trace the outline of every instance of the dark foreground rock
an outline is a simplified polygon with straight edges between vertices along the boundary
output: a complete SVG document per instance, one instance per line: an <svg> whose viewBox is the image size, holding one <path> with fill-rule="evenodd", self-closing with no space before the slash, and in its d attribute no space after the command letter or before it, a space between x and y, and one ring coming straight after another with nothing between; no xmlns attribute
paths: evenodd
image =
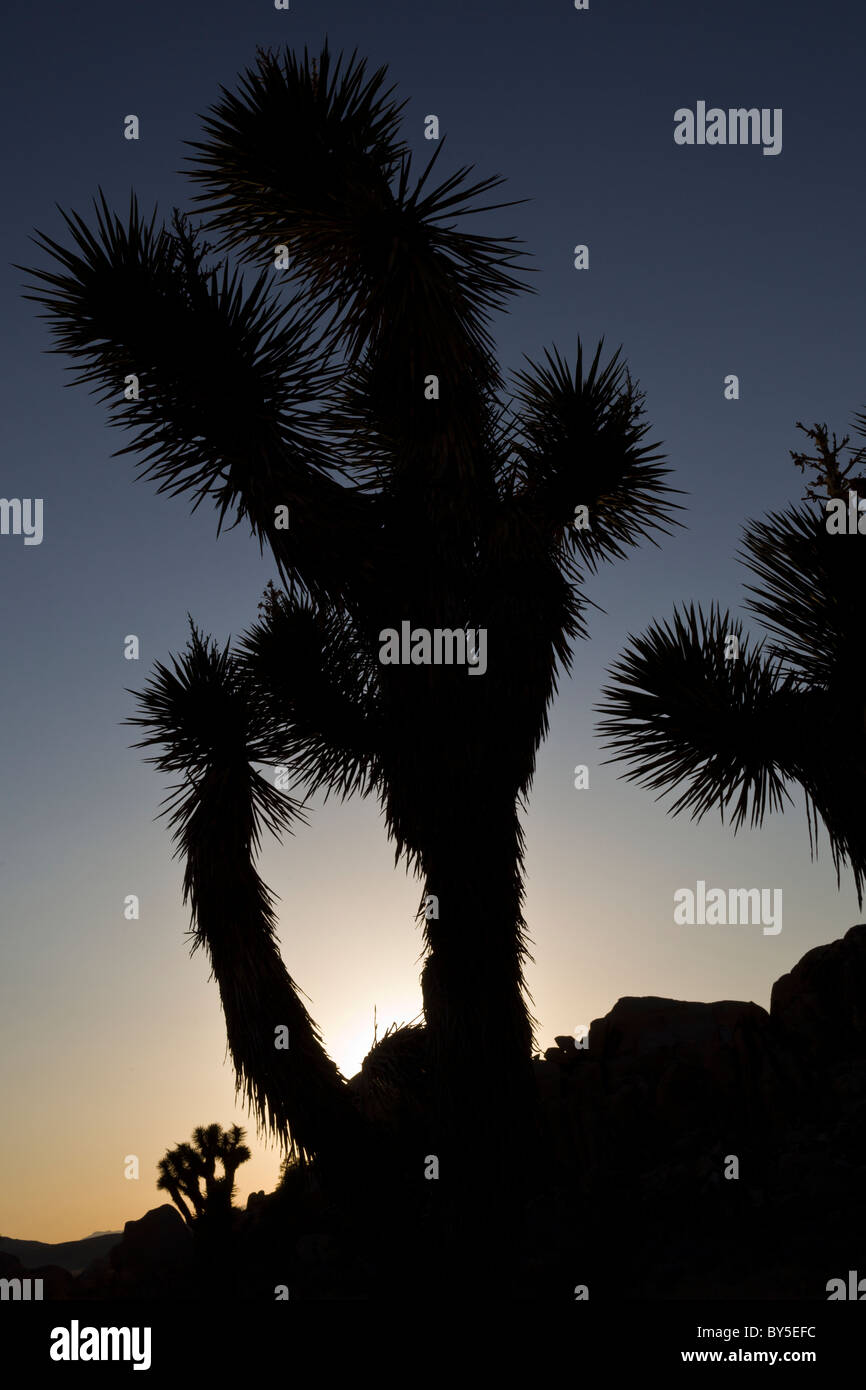
<svg viewBox="0 0 866 1390"><path fill-rule="evenodd" d="M533 1063L540 1104L540 1177L525 1208L510 1214L521 1274L506 1290L500 1270L492 1267L479 1296L572 1301L580 1285L596 1300L640 1298L827 1298L827 1281L866 1270L866 925L859 925L838 941L811 951L773 987L770 1012L745 1002L692 1003L653 997L620 999L609 1014L591 1024L587 1048L564 1036ZM192 1235L172 1206L162 1206L126 1226L120 1245L75 1280L73 1297L211 1298L215 1290L232 1297L272 1301L287 1290L290 1299L384 1300L417 1294L424 1263L417 1254L436 1222L430 1203L432 1183L371 1195L364 1211L340 1209L329 1200L312 1169L297 1168L273 1194L255 1194L217 1246ZM413 1155L423 1141L426 1104L423 1029L389 1035L351 1084L358 1097L370 1097L388 1135L409 1133ZM69 1296L59 1283L55 1297Z"/></svg>
<svg viewBox="0 0 866 1390"><path fill-rule="evenodd" d="M779 1031L787 1034L793 1044L824 1062L866 1053L866 926L851 928L844 938L810 950L791 971L774 984L771 995L771 1016Z"/></svg>
<svg viewBox="0 0 866 1390"><path fill-rule="evenodd" d="M140 1219L127 1221L120 1242L112 1248L108 1255L93 1262L76 1280L76 1298L186 1298L195 1296L194 1279L194 1251L192 1234L174 1206L165 1204L148 1212Z"/></svg>
<svg viewBox="0 0 866 1390"><path fill-rule="evenodd" d="M6 1281L2 1286L2 1300L10 1301L62 1300L74 1296L74 1278L67 1269L56 1265L44 1265L30 1268L26 1266L14 1255L0 1252L0 1280Z"/></svg>

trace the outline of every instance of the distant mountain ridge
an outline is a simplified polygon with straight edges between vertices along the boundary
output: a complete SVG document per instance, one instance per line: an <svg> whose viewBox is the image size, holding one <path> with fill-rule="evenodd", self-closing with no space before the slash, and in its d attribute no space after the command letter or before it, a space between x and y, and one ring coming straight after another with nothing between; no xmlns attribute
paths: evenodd
<svg viewBox="0 0 866 1390"><path fill-rule="evenodd" d="M33 1269L50 1265L58 1266L72 1273L77 1273L85 1269L93 1260L104 1257L122 1239L122 1232L104 1232L79 1240L54 1244L17 1239L0 1236L0 1254L14 1255L25 1269Z"/></svg>

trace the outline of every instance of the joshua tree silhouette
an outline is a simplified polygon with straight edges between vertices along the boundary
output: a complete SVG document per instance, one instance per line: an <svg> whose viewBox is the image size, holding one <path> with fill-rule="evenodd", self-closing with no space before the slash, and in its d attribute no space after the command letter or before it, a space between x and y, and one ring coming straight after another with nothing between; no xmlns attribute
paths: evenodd
<svg viewBox="0 0 866 1390"><path fill-rule="evenodd" d="M158 1164L157 1187L168 1192L187 1223L191 1227L204 1218L225 1216L230 1211L235 1189L235 1175L238 1167L252 1156L244 1141L246 1132L236 1124L225 1132L218 1123L194 1129L192 1143L183 1143L168 1151ZM216 1162L222 1163L223 1173L219 1177L216 1172Z"/></svg>
<svg viewBox="0 0 866 1390"><path fill-rule="evenodd" d="M842 863L850 866L861 906L866 875L866 819L863 814L863 790L866 785L866 649L861 638L866 537L858 530L834 535L825 506L850 494L866 500L866 481L847 477L853 465L862 461L863 449L856 449L845 468L839 458L850 438L830 443L826 425L799 426L817 446L816 456L790 450L795 465L817 472L803 500L816 505L793 507L746 524L740 559L761 584L747 586L746 608L761 622L767 636L750 649L739 620L713 606L706 616L692 605L669 623L655 623L631 643L611 670L612 684L605 688L600 727L619 761L631 763L624 776L662 792L684 787L671 809L674 814L688 809L697 820L712 808L731 809L735 832L749 814L753 825L791 800L788 783L799 783L805 794L811 846L815 854L819 819L827 831L838 881ZM736 660L725 659L725 638L735 635L740 651ZM854 432L866 438L866 413L854 416Z"/></svg>
<svg viewBox="0 0 866 1390"><path fill-rule="evenodd" d="M397 853L423 881L425 1047L435 1093L434 1140L443 1178L474 1206L507 1182L514 1193L532 1126L532 1022L524 984L523 837L520 818L560 672L569 670L573 639L586 636L584 575L674 523L667 467L646 437L643 396L617 353L603 366L600 346L587 364L579 339L573 371L556 349L514 376L514 394L506 400L488 326L490 314L527 285L514 277L514 239L469 234L452 224L502 179L469 183L467 167L427 189L442 143L412 187L411 157L398 136L400 107L356 58L333 63L326 44L316 62L260 51L257 65L213 108L191 161L204 227L176 212L170 229L142 219L134 196L125 223L99 197L95 232L76 214L64 215L74 247L38 236L60 270L31 270L61 351L85 362L79 380L99 383L115 424L139 429L130 446L161 490L210 500L270 547L279 575L258 621L232 651L193 628L187 649L170 667L158 663L136 719L160 769L183 778L170 806L197 943L205 944L218 982L238 1084L257 1116L289 1145L337 1166L367 1142L367 1122L325 1049L278 952L272 898L253 867L261 831L284 832L303 812L287 791L376 794ZM489 665L474 677L461 665L381 664L381 633L408 620L414 629L486 630ZM261 271L247 294L238 269L206 259L229 252ZM275 787L255 765L287 765L290 787ZM124 380L140 381L140 399L123 399ZM288 1028L289 1048L274 1049L275 1027ZM288 253L290 274L274 269Z"/></svg>

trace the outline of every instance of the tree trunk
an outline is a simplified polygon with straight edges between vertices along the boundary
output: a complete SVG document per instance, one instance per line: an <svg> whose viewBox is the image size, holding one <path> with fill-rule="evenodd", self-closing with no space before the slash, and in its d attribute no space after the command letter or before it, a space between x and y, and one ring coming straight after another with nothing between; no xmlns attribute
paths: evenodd
<svg viewBox="0 0 866 1390"><path fill-rule="evenodd" d="M505 814L487 803L456 807L447 830L438 837L435 852L425 859L428 893L437 898L439 917L425 923L430 952L424 968L422 985L433 1073L442 1205L451 1244L460 1244L462 1279L477 1290L478 1280L493 1277L502 1282L514 1272L521 1244L524 1203L534 1158L537 1132L535 1088L531 1065L533 1039L532 1022L523 986L523 962L526 955L520 868L520 830L513 804Z"/></svg>

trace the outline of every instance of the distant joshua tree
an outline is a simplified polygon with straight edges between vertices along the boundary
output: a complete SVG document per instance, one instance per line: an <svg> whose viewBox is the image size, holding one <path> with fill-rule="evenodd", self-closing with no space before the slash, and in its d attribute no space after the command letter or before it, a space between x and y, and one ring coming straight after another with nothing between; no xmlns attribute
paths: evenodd
<svg viewBox="0 0 866 1390"><path fill-rule="evenodd" d="M739 621L713 607L707 616L692 605L667 623L654 623L629 645L611 670L612 682L605 690L600 727L616 760L631 763L624 776L660 792L683 788L671 811L689 810L697 820L712 809L731 810L735 832L749 815L752 826L791 800L787 785L798 782L805 795L812 852L816 852L819 820L827 831L838 880L843 863L850 867L861 906L866 882L866 645L862 637L866 572L866 479L849 475L864 459L864 448L853 449L847 465L840 460L851 436L838 440L822 423L808 429L797 423L817 448L814 455L790 450L795 465L815 472L800 506L746 524L741 559L760 584L747 586L746 608L759 620L768 636L750 648ZM866 439L866 411L854 417L854 433ZM726 657L726 638L736 637L737 658Z"/></svg>
<svg viewBox="0 0 866 1390"><path fill-rule="evenodd" d="M226 1216L231 1209L237 1168L252 1156L244 1141L246 1132L235 1124L225 1132L218 1123L194 1129L192 1144L183 1143L168 1151L158 1165L157 1188L167 1191L190 1228L204 1218ZM222 1164L222 1174L217 1175L216 1166L218 1162Z"/></svg>
<svg viewBox="0 0 866 1390"><path fill-rule="evenodd" d="M586 636L584 576L673 520L662 458L644 439L643 397L618 355L585 363L580 340L573 371L556 351L514 375L515 395L507 400L486 323L525 284L512 277L514 241L454 229L454 217L485 210L475 199L503 181L468 182L466 168L427 189L442 143L415 184L383 68L367 81L364 62L332 60L326 44L316 64L260 51L257 65L214 107L190 162L212 247L176 212L170 230L142 220L134 197L125 223L99 197L95 229L64 213L75 248L39 237L60 271L35 270L60 351L85 362L79 380L98 382L116 423L139 432L122 453L138 452L160 490L214 501L221 526L229 514L269 547L279 574L258 621L231 651L193 630L185 653L154 671L137 720L161 770L181 778L171 807L197 943L205 944L219 986L238 1083L259 1119L302 1155L351 1166L368 1141L369 1121L327 1053L279 954L271 895L254 868L262 829L280 834L302 815L290 792L376 795L397 852L423 881L423 1000L441 1182L462 1187L473 1205L499 1190L514 1204L525 1147L533 1141L532 1024L524 982L523 833L520 821L560 671L569 671L574 638ZM473 677L460 664L382 664L382 632L405 623L427 631L485 630L488 670ZM260 270L250 293L223 261L206 269L207 256L225 252ZM287 768L285 786L258 771L261 764ZM289 1047L274 1047L279 1028L288 1029Z"/></svg>

